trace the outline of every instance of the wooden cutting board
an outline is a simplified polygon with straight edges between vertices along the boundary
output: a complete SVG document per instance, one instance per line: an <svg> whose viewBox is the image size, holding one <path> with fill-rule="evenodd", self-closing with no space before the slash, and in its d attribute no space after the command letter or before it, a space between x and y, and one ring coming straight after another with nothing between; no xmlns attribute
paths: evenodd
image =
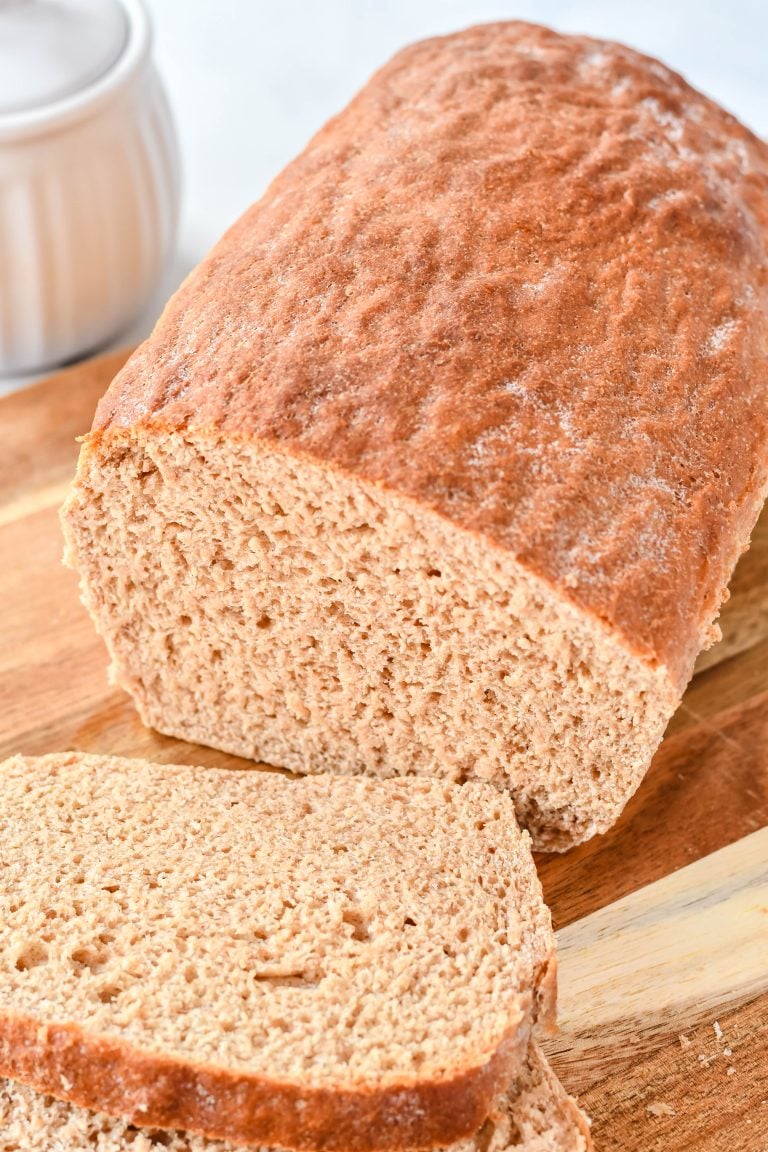
<svg viewBox="0 0 768 1152"><path fill-rule="evenodd" d="M539 860L544 889L558 928L561 981L559 1036L545 1045L569 1090L577 1093L592 1116L596 1147L605 1152L768 1152L768 513L738 568L722 619L724 640L705 655L647 778L615 829L564 856ZM96 402L126 354L90 361L0 402L0 755L74 749L225 766L244 762L155 734L142 726L126 697L106 684L106 656L78 599L75 576L62 567L57 512L76 461L75 436L87 430Z"/></svg>

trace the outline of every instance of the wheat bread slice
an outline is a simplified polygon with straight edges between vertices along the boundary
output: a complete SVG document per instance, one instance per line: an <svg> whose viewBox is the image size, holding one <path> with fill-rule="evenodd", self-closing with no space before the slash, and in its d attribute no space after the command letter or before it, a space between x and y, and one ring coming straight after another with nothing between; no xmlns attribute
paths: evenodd
<svg viewBox="0 0 768 1152"><path fill-rule="evenodd" d="M511 799L485 783L454 785L415 778L388 781L327 777L292 780L276 774L191 768L75 754L13 758L0 765L0 1074L84 1107L126 1117L141 1126L178 1128L234 1142L353 1152L450 1144L477 1131L495 1099L520 1072L533 1019L551 1011L554 981L554 939L525 834L518 829Z"/></svg>
<svg viewBox="0 0 768 1152"><path fill-rule="evenodd" d="M10 1080L0 1081L0 1152L142 1152L235 1152L236 1145L186 1133L139 1129L122 1118L98 1114L38 1093ZM566 1093L535 1042L531 1041L525 1064L515 1086L498 1099L490 1115L476 1134L451 1146L450 1152L587 1152L592 1147L589 1132L589 1122L575 1101Z"/></svg>

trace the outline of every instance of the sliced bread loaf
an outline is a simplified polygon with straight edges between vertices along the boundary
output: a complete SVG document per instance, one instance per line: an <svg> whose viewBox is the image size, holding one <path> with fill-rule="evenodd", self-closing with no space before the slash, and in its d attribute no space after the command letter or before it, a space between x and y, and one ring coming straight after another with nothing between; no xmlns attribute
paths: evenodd
<svg viewBox="0 0 768 1152"><path fill-rule="evenodd" d="M132 694L144 721L161 731L296 770L487 779L513 791L519 817L542 848L563 848L611 825L640 781L717 616L735 560L748 542L768 482L768 402L763 351L768 332L768 148L745 128L663 65L624 47L505 22L418 44L398 54L280 176L187 280L99 406L64 516L68 559L81 572L83 596L110 651L116 681Z"/></svg>
<svg viewBox="0 0 768 1152"><path fill-rule="evenodd" d="M534 1017L551 1011L555 943L525 834L518 830L510 797L483 783L463 787L419 779L386 781L321 777L296 780L256 771L217 771L70 754L31 759L16 756L0 767L0 1074L91 1109L124 1116L140 1126L179 1128L237 1142L350 1152L452 1143L477 1131L495 1099L520 1073Z"/></svg>
<svg viewBox="0 0 768 1152"><path fill-rule="evenodd" d="M120 1118L97 1113L37 1093L12 1081L4 1080L0 1082L0 1152L142 1152L237 1152L241 1146L180 1132L141 1130ZM514 1088L498 1099L491 1114L477 1134L451 1146L450 1152L586 1152L591 1148L588 1121L574 1100L567 1095L535 1043L531 1042L524 1066Z"/></svg>

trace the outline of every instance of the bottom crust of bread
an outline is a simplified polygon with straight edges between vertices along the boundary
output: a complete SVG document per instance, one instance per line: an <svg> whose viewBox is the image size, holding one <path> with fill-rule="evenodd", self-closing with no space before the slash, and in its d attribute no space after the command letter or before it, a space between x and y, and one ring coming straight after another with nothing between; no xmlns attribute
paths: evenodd
<svg viewBox="0 0 768 1152"><path fill-rule="evenodd" d="M237 1145L179 1132L140 1129L126 1120L97 1113L37 1093L8 1079L0 1081L0 1152L160 1152L237 1152ZM498 1100L492 1113L475 1136L452 1145L451 1152L587 1152L592 1148L589 1132L589 1121L574 1099L567 1094L535 1042L531 1042L524 1070L516 1085Z"/></svg>

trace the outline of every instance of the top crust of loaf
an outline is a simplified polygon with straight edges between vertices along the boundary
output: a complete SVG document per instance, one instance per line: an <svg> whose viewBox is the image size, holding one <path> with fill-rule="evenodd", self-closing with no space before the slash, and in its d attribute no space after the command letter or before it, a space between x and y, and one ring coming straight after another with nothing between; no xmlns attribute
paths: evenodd
<svg viewBox="0 0 768 1152"><path fill-rule="evenodd" d="M229 232L170 302L153 335L121 372L98 408L93 433L139 425L159 430L192 426L231 436L267 440L397 491L515 555L573 602L617 630L646 661L666 666L678 688L688 679L697 650L708 641L732 568L756 520L768 473L765 367L768 149L746 129L663 65L624 47L511 21L413 45L397 55L312 142Z"/></svg>
<svg viewBox="0 0 768 1152"><path fill-rule="evenodd" d="M458 786L418 779L379 781L321 776L294 781L263 772L198 769L64 753L33 760L15 756L0 767L0 856L4 868L0 902L0 1074L87 1107L132 1118L137 1125L187 1129L236 1142L356 1152L448 1144L473 1133L522 1065L539 998L545 1015L554 991L554 941L526 836L518 830L510 797L481 782Z"/></svg>

